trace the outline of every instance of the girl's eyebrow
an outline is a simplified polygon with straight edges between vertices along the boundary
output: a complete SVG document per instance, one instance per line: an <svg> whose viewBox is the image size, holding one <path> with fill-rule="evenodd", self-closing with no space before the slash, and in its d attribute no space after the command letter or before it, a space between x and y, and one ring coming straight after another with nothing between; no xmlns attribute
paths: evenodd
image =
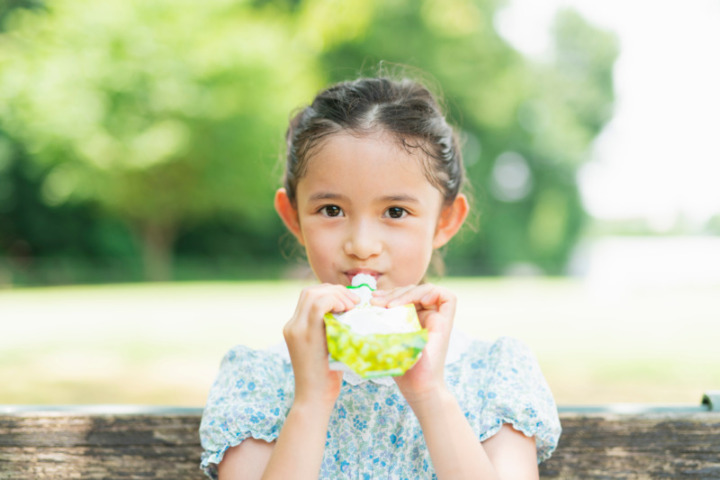
<svg viewBox="0 0 720 480"><path fill-rule="evenodd" d="M345 198L343 195L335 193L329 192L321 192L313 194L309 197L309 201L312 202L327 200L336 200Z"/></svg>
<svg viewBox="0 0 720 480"><path fill-rule="evenodd" d="M390 202L421 203L417 197L405 194L400 194L396 195L388 195L377 198L377 201L385 203ZM341 200L347 198L343 195L338 193L328 192L319 192L311 195L309 198L309 202L315 202L329 200Z"/></svg>
<svg viewBox="0 0 720 480"><path fill-rule="evenodd" d="M419 199L415 197L410 195L401 194L399 195L390 195L381 197L379 200L383 202L394 202L415 203L420 203Z"/></svg>

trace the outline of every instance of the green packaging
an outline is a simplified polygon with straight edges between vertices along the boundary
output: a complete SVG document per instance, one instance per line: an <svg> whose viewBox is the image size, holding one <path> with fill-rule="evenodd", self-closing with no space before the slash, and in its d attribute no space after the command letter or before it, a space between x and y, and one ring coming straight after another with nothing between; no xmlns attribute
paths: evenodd
<svg viewBox="0 0 720 480"><path fill-rule="evenodd" d="M419 360L428 337L427 330L421 327L414 304L405 305L388 309L371 305L370 298L376 287L375 277L360 274L354 277L350 287L363 299L356 307L349 311L341 314L327 313L324 318L331 369L351 371L363 378L372 378L402 375Z"/></svg>

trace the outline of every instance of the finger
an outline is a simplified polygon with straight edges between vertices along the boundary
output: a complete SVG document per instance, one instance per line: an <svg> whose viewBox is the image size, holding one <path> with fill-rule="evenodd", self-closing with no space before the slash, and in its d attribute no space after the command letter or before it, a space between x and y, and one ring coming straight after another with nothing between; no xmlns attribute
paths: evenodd
<svg viewBox="0 0 720 480"><path fill-rule="evenodd" d="M417 288L419 287L411 284L410 286L398 287L391 290L383 291L379 293L373 292L373 304L380 306L384 306L389 307L389 303L395 302L399 299L406 298L407 294ZM413 303L411 300L409 301L405 301L399 304Z"/></svg>
<svg viewBox="0 0 720 480"><path fill-rule="evenodd" d="M397 287L387 290L376 290L372 292L372 296L378 298L386 298L391 296L395 296L416 287L416 285L409 285L401 287Z"/></svg>
<svg viewBox="0 0 720 480"><path fill-rule="evenodd" d="M423 302L423 298L430 294L435 287L434 285L424 284L425 285L416 286L405 291L400 291L392 294L387 299L387 307L390 308L411 303L425 308L431 305L427 302Z"/></svg>
<svg viewBox="0 0 720 480"><path fill-rule="evenodd" d="M436 307L437 310L448 310L448 308L454 309L454 305L456 304L456 298L454 294L445 288L439 287L435 287L423 295L420 299L419 304L422 306L427 308L432 307Z"/></svg>
<svg viewBox="0 0 720 480"><path fill-rule="evenodd" d="M359 298L353 293L341 286L335 285L321 285L304 289L301 293L295 313L286 326L298 334L307 329L310 324L322 323L322 320L326 313L331 312L343 312L352 308L359 302Z"/></svg>
<svg viewBox="0 0 720 480"><path fill-rule="evenodd" d="M341 313L351 309L361 300L357 296L343 287L339 289L331 289L325 294L313 301L310 308L309 320L314 321L321 321L327 313Z"/></svg>
<svg viewBox="0 0 720 480"><path fill-rule="evenodd" d="M346 311L354 307L360 303L361 299L358 295L351 290L345 287L341 287L344 295L343 295L346 300L345 305L347 306Z"/></svg>
<svg viewBox="0 0 720 480"><path fill-rule="evenodd" d="M430 310L427 310L419 312L418 317L421 326L431 332L440 332L440 333L448 331L452 329L453 317L441 314L436 311Z"/></svg>
<svg viewBox="0 0 720 480"><path fill-rule="evenodd" d="M325 313L332 311L344 311L356 305L360 300L359 296L348 289L340 285L323 284L319 286L314 287L304 290L303 294L299 303L311 305L318 305L325 309Z"/></svg>

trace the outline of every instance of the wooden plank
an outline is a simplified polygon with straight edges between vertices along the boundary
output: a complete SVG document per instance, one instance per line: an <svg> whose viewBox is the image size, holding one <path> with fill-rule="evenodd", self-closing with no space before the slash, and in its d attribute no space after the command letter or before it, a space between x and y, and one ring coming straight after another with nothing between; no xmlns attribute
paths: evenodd
<svg viewBox="0 0 720 480"><path fill-rule="evenodd" d="M30 412L0 413L0 480L36 479L104 479L109 478L200 479L204 478L198 467L200 452L198 433L200 412L188 414L112 414L68 412ZM661 413L637 413L623 414L607 412L580 413L561 412L563 434L558 448L550 460L541 465L541 477L551 479L697 479L720 478L720 414L716 412L673 412L669 410Z"/></svg>
<svg viewBox="0 0 720 480"><path fill-rule="evenodd" d="M0 415L0 480L50 479L84 479L93 480L122 478L175 479L205 479L199 468L200 448L198 434L200 415L70 415L56 413L40 414Z"/></svg>
<svg viewBox="0 0 720 480"><path fill-rule="evenodd" d="M91 480L129 478L176 479L192 479L201 480L205 478L199 468L199 453L197 448L159 448L137 447L125 448L91 447L21 448L9 447L0 449L0 477L4 480L50 479L87 479Z"/></svg>
<svg viewBox="0 0 720 480"><path fill-rule="evenodd" d="M657 414L645 415L597 414L589 415L561 414L563 431L558 448L551 459L541 465L541 478L574 479L703 479L720 478L720 415L716 412L686 414Z"/></svg>
<svg viewBox="0 0 720 480"><path fill-rule="evenodd" d="M196 415L191 416L173 415L162 416L152 415L70 415L54 414L43 415L0 416L0 446L6 445L40 447L56 447L114 446L133 445L141 446L160 445L198 445L198 429L200 417Z"/></svg>

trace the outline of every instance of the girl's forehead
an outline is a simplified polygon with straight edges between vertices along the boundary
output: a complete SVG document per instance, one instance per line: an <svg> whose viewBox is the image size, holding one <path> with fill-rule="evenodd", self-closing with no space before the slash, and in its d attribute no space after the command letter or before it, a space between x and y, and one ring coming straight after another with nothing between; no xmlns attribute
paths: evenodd
<svg viewBox="0 0 720 480"><path fill-rule="evenodd" d="M298 183L298 197L319 198L341 195L356 198L375 198L408 197L425 198L433 202L442 196L428 178L423 161L424 152L419 148L416 153L399 145L393 137L377 135L371 136L333 135L309 159L305 173Z"/></svg>
<svg viewBox="0 0 720 480"><path fill-rule="evenodd" d="M406 170L410 173L424 169L427 162L427 156L422 148L410 148L403 146L402 140L390 133L382 131L359 134L346 131L342 131L329 136L320 144L315 147L309 158L305 169L306 173L315 167L325 170L329 168L348 169L362 169L373 168L377 170Z"/></svg>
<svg viewBox="0 0 720 480"><path fill-rule="evenodd" d="M334 179L339 176L350 176L358 179L365 174L370 173L379 179L385 176L399 176L404 178L423 177L425 169L421 149L416 153L399 145L394 138L385 136L359 137L352 135L334 135L326 140L320 148L316 149L308 160L303 177L308 178L328 177Z"/></svg>
<svg viewBox="0 0 720 480"><path fill-rule="evenodd" d="M400 143L396 135L381 129L364 132L358 132L344 129L327 136L320 146L320 149L328 145L341 148L365 147L370 148L376 148L390 150L395 150L399 148Z"/></svg>

